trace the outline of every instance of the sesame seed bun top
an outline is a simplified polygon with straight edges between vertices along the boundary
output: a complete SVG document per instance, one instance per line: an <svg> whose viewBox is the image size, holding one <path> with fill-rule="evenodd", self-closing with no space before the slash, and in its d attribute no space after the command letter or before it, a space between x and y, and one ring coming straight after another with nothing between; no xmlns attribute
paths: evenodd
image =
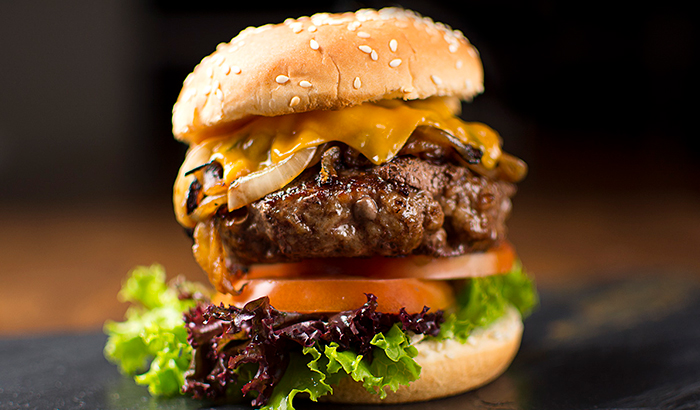
<svg viewBox="0 0 700 410"><path fill-rule="evenodd" d="M177 139L192 143L225 131L251 116L275 116L307 111L336 109L376 100L401 98L405 100L422 99L434 96L453 96L468 100L483 90L483 71L478 52L461 33L414 12L397 8L387 8L379 10L364 9L353 13L331 14L323 13L297 19L287 19L284 23L245 29L229 43L221 43L213 54L204 58L187 77L173 110L173 132Z"/></svg>

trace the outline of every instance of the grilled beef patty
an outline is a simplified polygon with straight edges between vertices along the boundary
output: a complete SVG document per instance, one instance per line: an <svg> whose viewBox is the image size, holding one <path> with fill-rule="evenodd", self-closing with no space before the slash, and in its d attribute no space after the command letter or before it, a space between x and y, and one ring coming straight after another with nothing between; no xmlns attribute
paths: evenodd
<svg viewBox="0 0 700 410"><path fill-rule="evenodd" d="M512 183L488 179L454 163L410 156L400 156L387 163L377 166L353 154L350 148L339 152L336 146L316 167L311 168L290 184L237 211L215 215L216 227L220 235L230 267L260 263L292 262L310 258L392 256L416 254L443 257L490 249L505 237L505 221L510 213L512 197L516 189Z"/></svg>

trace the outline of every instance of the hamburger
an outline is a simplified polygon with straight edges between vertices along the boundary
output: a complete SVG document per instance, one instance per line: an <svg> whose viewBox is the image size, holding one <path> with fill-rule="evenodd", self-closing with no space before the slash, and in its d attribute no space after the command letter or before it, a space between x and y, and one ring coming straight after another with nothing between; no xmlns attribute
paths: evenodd
<svg viewBox="0 0 700 410"><path fill-rule="evenodd" d="M426 400L457 394L483 385L502 374L517 352L523 328L522 317L537 303L533 283L524 273L512 246L506 239L506 227L516 183L526 175L525 162L502 151L500 135L486 125L460 119L461 101L469 101L483 90L483 72L479 54L461 32L405 9L390 8L338 14L323 13L245 30L204 59L186 79L173 110L173 134L190 146L175 183L173 199L176 218L193 239L193 254L216 291L210 298L199 298L183 319L192 356L182 380L182 392L211 400L246 400L256 407L287 408L297 394L345 403L394 403Z"/></svg>

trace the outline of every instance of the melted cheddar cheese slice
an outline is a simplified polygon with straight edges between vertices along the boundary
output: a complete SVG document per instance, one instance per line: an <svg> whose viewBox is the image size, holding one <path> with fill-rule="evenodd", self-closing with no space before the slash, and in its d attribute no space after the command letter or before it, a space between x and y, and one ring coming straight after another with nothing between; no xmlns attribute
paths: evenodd
<svg viewBox="0 0 700 410"><path fill-rule="evenodd" d="M467 123L455 116L449 100L442 98L432 98L425 100L404 101L398 100L386 100L358 105L335 111L316 111L273 117L256 117L240 128L226 135L210 138L190 147L175 184L173 199L178 220L183 226L194 227L196 222L186 214L187 192L194 176L184 175L193 168L216 160L223 166L225 183L229 185L236 179L275 164L302 149L330 142L342 142L358 151L375 164L381 164L391 160L401 149L417 126L431 126L445 131L482 151L481 164L488 169L495 167L501 154L500 137L491 128L479 123Z"/></svg>

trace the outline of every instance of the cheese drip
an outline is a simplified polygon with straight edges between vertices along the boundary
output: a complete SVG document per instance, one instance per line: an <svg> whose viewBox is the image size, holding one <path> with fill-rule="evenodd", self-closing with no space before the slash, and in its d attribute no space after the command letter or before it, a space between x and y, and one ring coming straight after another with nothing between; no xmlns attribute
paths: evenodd
<svg viewBox="0 0 700 410"><path fill-rule="evenodd" d="M417 126L431 126L445 131L482 152L481 165L487 169L494 169L501 155L500 138L494 130L480 123L467 123L456 117L448 99L440 98L431 98L426 100L403 101L399 100L385 100L367 103L335 111L316 111L273 117L257 117L232 133L207 139L190 147L174 187L174 202L177 219L183 226L194 227L196 223L186 212L187 193L194 176L185 174L196 167L212 161L220 162L224 171L224 180L227 186L239 178L277 163L300 150L330 142L341 142L353 148L377 165L390 161L401 149Z"/></svg>

